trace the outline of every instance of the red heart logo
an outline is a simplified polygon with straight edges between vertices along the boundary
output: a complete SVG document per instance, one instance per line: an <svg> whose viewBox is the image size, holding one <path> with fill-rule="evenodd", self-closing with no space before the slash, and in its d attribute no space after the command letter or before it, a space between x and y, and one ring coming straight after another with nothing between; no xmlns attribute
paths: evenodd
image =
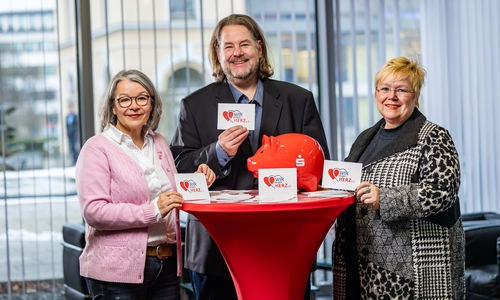
<svg viewBox="0 0 500 300"><path fill-rule="evenodd" d="M270 187L272 187L270 186L274 183L275 179L274 177L264 177L264 181L267 186Z"/></svg>
<svg viewBox="0 0 500 300"><path fill-rule="evenodd" d="M233 111L224 111L223 113L223 117L228 121L230 121L232 118L234 114Z"/></svg>
<svg viewBox="0 0 500 300"><path fill-rule="evenodd" d="M187 181L181 181L180 184L181 188L185 190L186 191L188 190L189 186L189 182Z"/></svg>
<svg viewBox="0 0 500 300"><path fill-rule="evenodd" d="M335 168L337 169L330 169L328 170L328 174L329 174L331 178L335 180L338 176L340 172L339 169Z"/></svg>

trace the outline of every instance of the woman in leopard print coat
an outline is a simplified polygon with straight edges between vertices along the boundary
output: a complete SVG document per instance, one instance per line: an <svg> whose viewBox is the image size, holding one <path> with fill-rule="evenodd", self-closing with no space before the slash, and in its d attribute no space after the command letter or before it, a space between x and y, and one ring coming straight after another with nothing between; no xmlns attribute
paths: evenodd
<svg viewBox="0 0 500 300"><path fill-rule="evenodd" d="M363 163L362 182L356 189L356 202L338 217L335 229L336 236L333 248L334 299L465 299L464 268L464 234L461 219L458 195L460 180L460 172L458 155L451 137L447 130L426 120L425 116L417 109L420 92L425 76L425 70L415 61L400 56L386 63L375 77L377 107L383 117L377 124L361 133L353 144L346 161Z"/></svg>

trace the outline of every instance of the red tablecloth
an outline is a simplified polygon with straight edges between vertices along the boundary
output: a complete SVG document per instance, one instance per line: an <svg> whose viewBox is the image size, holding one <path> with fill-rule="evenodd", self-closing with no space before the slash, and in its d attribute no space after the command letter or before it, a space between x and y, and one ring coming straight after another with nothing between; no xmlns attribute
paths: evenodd
<svg viewBox="0 0 500 300"><path fill-rule="evenodd" d="M314 198L299 194L296 201L272 203L201 203L193 201L184 202L182 209L198 218L209 232L221 251L225 259L234 280L239 300L261 300L265 299L276 300L284 300L303 299L307 280L319 247L339 214L355 201L353 196Z"/></svg>

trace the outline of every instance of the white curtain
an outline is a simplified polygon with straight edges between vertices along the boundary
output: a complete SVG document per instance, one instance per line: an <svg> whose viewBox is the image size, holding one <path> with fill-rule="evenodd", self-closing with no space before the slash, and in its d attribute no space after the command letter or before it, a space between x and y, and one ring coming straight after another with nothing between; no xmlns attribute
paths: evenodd
<svg viewBox="0 0 500 300"><path fill-rule="evenodd" d="M460 190L462 212L494 211L500 213L500 200L498 194L500 183L500 162L497 146L500 142L500 0L445 0L441 1L431 0L421 0L421 31L422 63L428 72L427 80L422 92L420 107L429 120L448 129L453 137L460 156L462 177L461 192Z"/></svg>

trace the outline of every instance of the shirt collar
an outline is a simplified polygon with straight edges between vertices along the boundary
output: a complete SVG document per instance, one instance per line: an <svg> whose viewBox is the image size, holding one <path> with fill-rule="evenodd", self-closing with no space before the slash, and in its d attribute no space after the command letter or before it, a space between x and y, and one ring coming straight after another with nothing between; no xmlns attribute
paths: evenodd
<svg viewBox="0 0 500 300"><path fill-rule="evenodd" d="M127 138L131 140L130 136L122 132L118 129L112 124L109 124L102 132L106 134L114 141L119 144ZM145 143L147 143L147 136L150 135L151 137L155 135L153 131L149 128L145 134Z"/></svg>
<svg viewBox="0 0 500 300"><path fill-rule="evenodd" d="M250 101L254 101L258 103L261 107L262 106L263 100L263 85L262 81L258 78L258 85L254 97L253 95L253 99L249 99ZM237 103L243 94L237 89L228 81L227 82L232 93L235 101Z"/></svg>

